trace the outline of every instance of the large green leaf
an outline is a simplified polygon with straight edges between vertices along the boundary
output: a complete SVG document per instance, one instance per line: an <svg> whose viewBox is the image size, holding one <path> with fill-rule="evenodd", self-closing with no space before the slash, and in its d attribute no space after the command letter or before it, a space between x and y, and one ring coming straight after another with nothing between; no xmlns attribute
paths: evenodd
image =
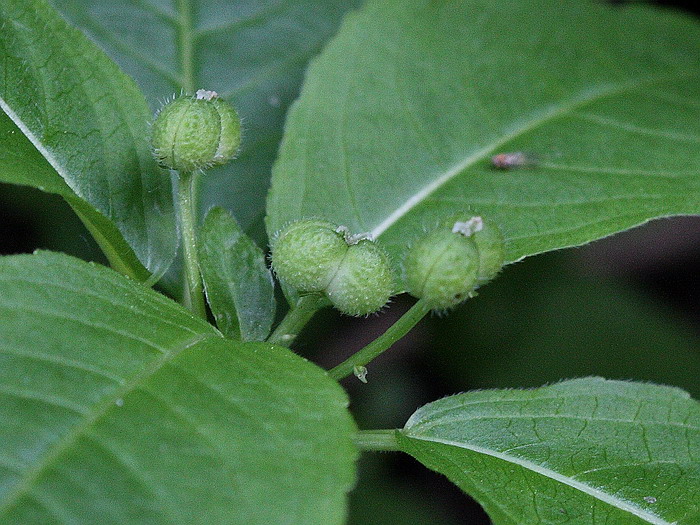
<svg viewBox="0 0 700 525"><path fill-rule="evenodd" d="M0 180L33 186L63 195L80 215L117 267L140 278L144 273L127 247L128 243L144 266L158 276L165 271L174 257L176 245L170 178L157 168L146 139L149 111L143 97L133 82L120 71L116 65L78 31L69 27L44 0L0 0L0 107L4 113L0 119L3 151L0 155Z"/></svg>
<svg viewBox="0 0 700 525"><path fill-rule="evenodd" d="M362 10L347 17L340 31L310 68L299 100L290 113L268 203L268 232L273 232L290 220L306 216L323 216L357 231L378 235L397 261L413 238L446 214L468 210L494 218L506 236L508 262L547 250L583 243L659 216L700 212L700 26L691 18L666 10L640 5L609 7L599 2L571 0L459 0L450 2L387 0L370 0ZM492 154L525 151L538 160L534 167L502 171L491 168Z"/></svg>
<svg viewBox="0 0 700 525"><path fill-rule="evenodd" d="M444 474L483 505L495 524L548 524L561 523L592 524L597 523L670 525L695 523L700 505L700 404L683 391L668 387L589 378L569 381L533 390L509 390L473 392L450 397L428 404L417 411L397 434L401 448L429 467Z"/></svg>
<svg viewBox="0 0 700 525"><path fill-rule="evenodd" d="M0 112L0 181L34 187L46 192L61 195L72 207L100 245L114 268L125 274L140 280L146 280L151 276L138 259L115 225L86 201L77 196L74 192L6 115Z"/></svg>
<svg viewBox="0 0 700 525"><path fill-rule="evenodd" d="M262 341L267 337L275 317L274 281L271 272L267 267L264 253L241 229L235 220L226 210L216 207L209 211L200 232L199 262L209 305L220 330L229 337L246 341Z"/></svg>
<svg viewBox="0 0 700 525"><path fill-rule="evenodd" d="M345 513L345 493L352 484L356 451L350 439L355 427L346 409L347 396L323 371L286 350L261 343L238 343L222 338L213 328L164 297L102 267L58 254L45 253L0 258L0 523L82 523L341 524Z"/></svg>
<svg viewBox="0 0 700 525"><path fill-rule="evenodd" d="M291 2L283 0L187 0L151 2L142 1L118 2L111 0L54 0L56 7L69 19L100 44L140 85L154 109L165 98L184 89L191 92L198 87L215 90L234 103L243 119L244 133L242 148L237 161L209 173L204 183L203 208L218 204L230 209L244 228L260 230L271 165L276 155L282 132L283 119L289 103L296 97L306 63L335 31L344 12L359 4L361 0L300 0Z"/></svg>

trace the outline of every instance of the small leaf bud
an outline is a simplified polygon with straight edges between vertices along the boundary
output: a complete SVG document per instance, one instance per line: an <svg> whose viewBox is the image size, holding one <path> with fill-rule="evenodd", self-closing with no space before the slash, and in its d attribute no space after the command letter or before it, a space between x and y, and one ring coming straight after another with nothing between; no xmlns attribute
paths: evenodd
<svg viewBox="0 0 700 525"><path fill-rule="evenodd" d="M377 311L386 305L393 292L394 284L393 272L387 255L383 249L374 242L367 239L362 239L348 246L347 252L326 290L327 296L336 308L347 315L358 316L368 315Z"/></svg>
<svg viewBox="0 0 700 525"><path fill-rule="evenodd" d="M412 295L425 301L432 309L446 309L454 306L467 299L476 287L479 273L479 251L473 238L459 231L452 231L448 228L440 227L416 242L411 248L405 261L405 279L408 292Z"/></svg>
<svg viewBox="0 0 700 525"><path fill-rule="evenodd" d="M337 226L327 221L319 220L300 220L285 227L272 242L272 265L278 277L287 284L298 291L303 293L324 292L346 254L348 247L343 234L337 231Z"/></svg>
<svg viewBox="0 0 700 525"><path fill-rule="evenodd" d="M235 156L241 141L241 131L240 120L234 108L212 91L198 90L195 96L182 96L165 105L159 112L153 124L151 137L154 155L162 167L183 172L191 172L226 163Z"/></svg>

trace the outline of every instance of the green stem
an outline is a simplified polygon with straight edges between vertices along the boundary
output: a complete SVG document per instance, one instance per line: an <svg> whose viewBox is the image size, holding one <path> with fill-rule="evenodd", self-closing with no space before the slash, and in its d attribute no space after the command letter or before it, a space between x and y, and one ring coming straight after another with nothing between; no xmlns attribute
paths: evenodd
<svg viewBox="0 0 700 525"><path fill-rule="evenodd" d="M296 304L289 311L274 331L267 340L270 343L282 346L289 347L296 338L303 328L318 310L328 303L322 295L311 294L300 297Z"/></svg>
<svg viewBox="0 0 700 525"><path fill-rule="evenodd" d="M354 373L364 382L365 365L377 357L408 333L431 309L425 301L419 299L400 319L386 330L386 332L346 360L329 371L329 375L336 380L342 379Z"/></svg>
<svg viewBox="0 0 700 525"><path fill-rule="evenodd" d="M386 430L362 430L355 434L353 441L360 450L367 451L398 451L400 450L396 436L397 430L391 429Z"/></svg>
<svg viewBox="0 0 700 525"><path fill-rule="evenodd" d="M198 260L196 236L197 218L197 187L198 173L179 173L177 193L179 217L179 223L183 250L185 283L183 298L183 304L195 314L206 319L206 309L204 299L204 292Z"/></svg>

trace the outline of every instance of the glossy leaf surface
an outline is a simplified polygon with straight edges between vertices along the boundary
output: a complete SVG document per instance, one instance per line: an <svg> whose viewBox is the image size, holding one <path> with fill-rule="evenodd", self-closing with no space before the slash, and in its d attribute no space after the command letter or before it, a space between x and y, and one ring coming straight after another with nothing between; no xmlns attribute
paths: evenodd
<svg viewBox="0 0 700 525"><path fill-rule="evenodd" d="M543 251L584 243L660 216L700 211L700 66L700 26L691 18L669 10L634 4L613 7L590 1L462 0L454 2L371 0L360 11L347 17L340 31L310 68L299 100L290 113L269 199L268 232L272 232L288 221L315 215L379 237L398 263L413 238L448 214L470 210L493 219L505 232L509 262ZM491 165L491 155L524 151L535 163L518 169L498 170Z"/></svg>
<svg viewBox="0 0 700 525"><path fill-rule="evenodd" d="M341 524L345 513L345 493L353 484L355 451L350 438L355 426L346 410L347 399L341 388L316 367L284 349L261 343L239 343L222 338L212 327L169 300L105 268L62 255L45 253L0 258L0 509L0 523L192 523L263 524L278 523Z"/></svg>
<svg viewBox="0 0 700 525"><path fill-rule="evenodd" d="M442 399L419 409L398 434L401 448L429 467L442 473L482 504L495 524L551 523L680 524L691 524L700 509L700 405L679 389L646 384L588 378L569 381L533 390L491 390L471 392Z"/></svg>
<svg viewBox="0 0 700 525"><path fill-rule="evenodd" d="M166 98L183 90L190 92L200 88L215 90L234 104L243 120L243 142L238 161L212 171L204 182L203 208L207 209L215 203L231 210L246 231L255 230L257 240L262 240L261 224L271 165L276 155L288 104L296 97L306 63L335 31L344 13L360 4L359 0L304 0L291 2L284 0L179 0L115 2L111 0L55 0L56 8L97 42L134 78L145 93L153 110Z"/></svg>
<svg viewBox="0 0 700 525"><path fill-rule="evenodd" d="M77 196L46 160L4 113L0 113L0 180L9 183L34 187L42 191L61 195L71 206L99 243L115 269L138 280L147 280L150 274L140 262L115 225L84 200Z"/></svg>
<svg viewBox="0 0 700 525"><path fill-rule="evenodd" d="M200 234L200 266L209 305L220 330L229 337L246 341L260 341L266 338L274 321L275 311L274 282L263 252L241 229L233 217L223 208L213 208L207 215Z"/></svg>
<svg viewBox="0 0 700 525"><path fill-rule="evenodd" d="M107 255L132 268L127 273L142 278L144 270L133 264L134 256L125 249L124 238L143 265L156 275L163 274L175 255L176 244L171 185L168 175L159 170L152 158L147 138L147 123L151 115L143 97L133 82L100 50L78 31L68 26L48 3L42 0L1 0L0 5L0 107L4 113L0 123L4 151L0 155L0 178L4 181L33 186L63 195L79 214L87 215L85 222L102 244L117 253Z"/></svg>

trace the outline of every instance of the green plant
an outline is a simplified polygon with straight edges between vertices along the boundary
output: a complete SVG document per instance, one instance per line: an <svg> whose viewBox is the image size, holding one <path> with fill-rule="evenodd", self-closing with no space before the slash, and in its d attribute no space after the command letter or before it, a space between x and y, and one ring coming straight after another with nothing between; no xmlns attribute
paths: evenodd
<svg viewBox="0 0 700 525"><path fill-rule="evenodd" d="M538 253L582 244L662 216L699 213L700 26L686 15L637 4L612 8L595 2L502 0L370 0L364 5L330 0L302 0L261 7L233 1L228 11L217 2L125 3L97 0L0 0L0 180L63 196L98 243L112 268L48 251L0 258L0 523L140 523L341 524L346 516L346 496L355 484L355 463L361 451L402 451L445 476L480 503L496 524L581 523L700 524L700 404L679 388L585 377L530 390L479 390L451 396L420 407L401 429L358 430L339 380L352 376L373 383L371 363L435 308L444 309L499 283L485 284L502 266ZM192 95L204 87L234 102L245 123L239 158L200 177L198 169L220 161L172 162L158 145L155 159L149 140L178 135L149 131L156 99L181 91ZM315 313L330 302L357 316L379 309L389 294L407 290L421 298L382 335L327 372L288 349ZM430 261L429 232L438 232L444 247L457 241L471 259L465 287L423 297L432 273L414 268ZM305 274L275 249L298 224L315 226L309 253L321 238L339 252ZM288 307L277 322L274 281L260 245L263 214ZM306 61L321 48L287 117L280 149L276 154L285 106L294 98ZM491 162L492 155L531 151L528 162ZM137 82L122 72L107 54L61 16L95 39ZM263 201L273 160L272 183L265 207ZM158 163L183 170L168 174ZM180 242L184 261L175 260Z"/></svg>

